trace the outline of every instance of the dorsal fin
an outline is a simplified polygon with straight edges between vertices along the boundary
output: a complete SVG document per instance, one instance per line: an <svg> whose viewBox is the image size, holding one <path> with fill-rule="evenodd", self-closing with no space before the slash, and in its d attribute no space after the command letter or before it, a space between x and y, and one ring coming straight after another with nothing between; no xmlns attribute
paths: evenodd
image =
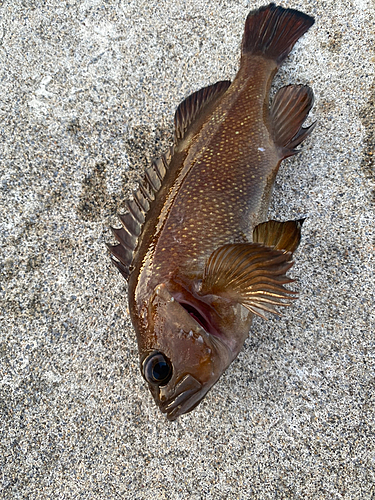
<svg viewBox="0 0 375 500"><path fill-rule="evenodd" d="M107 246L112 255L112 261L127 280L132 270L131 268L138 242L147 214L156 195L161 186L168 169L170 162L174 152L173 146L166 154L152 162L151 166L146 169L145 175L143 180L140 184L139 189L133 192L133 199L125 202L128 212L123 215L118 215L123 227L119 229L111 228L113 233L119 244Z"/></svg>
<svg viewBox="0 0 375 500"><path fill-rule="evenodd" d="M174 120L175 130L175 145L184 137L191 124L195 121L200 113L211 103L219 98L229 87L231 83L230 81L220 81L212 85L203 88L187 97L178 107L176 111Z"/></svg>

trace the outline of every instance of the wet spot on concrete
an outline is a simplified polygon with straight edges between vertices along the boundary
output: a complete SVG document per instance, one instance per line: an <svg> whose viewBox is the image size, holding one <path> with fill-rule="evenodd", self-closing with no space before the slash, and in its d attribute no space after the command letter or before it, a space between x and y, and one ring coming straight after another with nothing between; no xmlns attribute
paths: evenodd
<svg viewBox="0 0 375 500"><path fill-rule="evenodd" d="M340 52L342 43L342 39L343 35L341 31L339 31L333 32L335 31L328 33L327 41L322 43L322 47L329 50L334 53L336 53Z"/></svg>
<svg viewBox="0 0 375 500"><path fill-rule="evenodd" d="M132 136L125 141L126 150L129 157L129 170L124 172L123 177L124 190L127 191L129 183L133 183L142 179L146 168L150 165L153 159L159 157L165 153L172 144L172 126L168 129L164 127L154 129L146 126L141 126L133 129Z"/></svg>
<svg viewBox="0 0 375 500"><path fill-rule="evenodd" d="M0 278L2 283L4 283L11 280L16 276L18 271L17 266L17 265L14 259L8 258L9 259L4 259L4 261L0 263Z"/></svg>
<svg viewBox="0 0 375 500"><path fill-rule="evenodd" d="M82 220L94 222L102 220L103 216L107 216L114 215L117 211L119 203L118 195L109 195L106 184L105 174L106 168L106 163L102 162L95 165L91 173L84 178L82 185L82 191L77 211Z"/></svg>
<svg viewBox="0 0 375 500"><path fill-rule="evenodd" d="M172 132L163 128L153 129L146 127L139 127L133 130L131 137L124 141L127 154L129 158L129 168L125 170L122 175L122 187L121 192L114 194L110 194L107 189L106 180L107 162L101 162L97 163L89 174L85 176L82 185L82 191L77 211L81 219L85 221L97 222L117 214L124 212L125 207L124 202L131 197L133 192L137 187L138 182L142 180L146 168L151 164L152 160L164 154L172 143ZM79 134L79 125L74 122L69 125L69 131L75 135Z"/></svg>
<svg viewBox="0 0 375 500"><path fill-rule="evenodd" d="M78 119L76 118L74 118L68 123L67 128L67 132L73 135L77 135L81 129L80 123Z"/></svg>
<svg viewBox="0 0 375 500"><path fill-rule="evenodd" d="M59 189L57 189L53 191L45 198L44 206L46 210L51 210L56 206L62 205L61 204L63 200L63 192Z"/></svg>
<svg viewBox="0 0 375 500"><path fill-rule="evenodd" d="M161 156L172 143L172 126L170 130L164 128L153 128L145 126L141 126L133 129L132 135L126 142L127 152L133 165L142 165L146 168L149 165L153 158Z"/></svg>
<svg viewBox="0 0 375 500"><path fill-rule="evenodd" d="M29 257L26 263L26 271L29 272L41 268L44 262L44 257L42 253L37 253L39 254L34 254Z"/></svg>
<svg viewBox="0 0 375 500"><path fill-rule="evenodd" d="M336 108L335 102L332 100L322 99L317 103L317 107L318 109L326 114L333 113Z"/></svg>
<svg viewBox="0 0 375 500"><path fill-rule="evenodd" d="M372 85L370 98L367 104L361 111L359 116L366 130L365 147L361 164L366 174L371 180L375 180L375 80ZM372 193L372 202L375 203L375 190Z"/></svg>

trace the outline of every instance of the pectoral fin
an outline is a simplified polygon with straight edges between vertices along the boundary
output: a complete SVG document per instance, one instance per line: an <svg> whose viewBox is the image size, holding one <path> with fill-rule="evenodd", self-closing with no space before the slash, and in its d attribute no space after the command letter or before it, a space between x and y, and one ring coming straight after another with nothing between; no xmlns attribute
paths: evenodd
<svg viewBox="0 0 375 500"><path fill-rule="evenodd" d="M305 219L298 219L300 220L282 222L271 220L260 224L256 226L253 232L253 241L269 247L273 247L278 250L282 250L293 253L298 247L301 237L301 227Z"/></svg>
<svg viewBox="0 0 375 500"><path fill-rule="evenodd" d="M214 251L207 262L202 283L201 293L217 295L241 304L255 314L265 318L261 311L267 311L277 314L276 306L286 306L290 304L282 300L295 298L289 295L297 293L286 289L283 285L294 281L286 276L286 272L292 267L291 253L270 248L258 243L241 243L239 244L227 244Z"/></svg>

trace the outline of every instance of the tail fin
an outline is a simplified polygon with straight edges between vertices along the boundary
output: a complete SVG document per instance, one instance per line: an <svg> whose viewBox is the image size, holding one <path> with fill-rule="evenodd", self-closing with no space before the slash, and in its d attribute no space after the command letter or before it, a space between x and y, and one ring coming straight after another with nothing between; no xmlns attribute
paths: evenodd
<svg viewBox="0 0 375 500"><path fill-rule="evenodd" d="M292 9L286 9L272 3L267 6L262 7L258 10L250 12L246 20L244 34L242 44L242 55L246 54L261 55L268 59L275 60L278 66L280 66L292 49L297 40L314 24L314 18L296 10Z"/></svg>

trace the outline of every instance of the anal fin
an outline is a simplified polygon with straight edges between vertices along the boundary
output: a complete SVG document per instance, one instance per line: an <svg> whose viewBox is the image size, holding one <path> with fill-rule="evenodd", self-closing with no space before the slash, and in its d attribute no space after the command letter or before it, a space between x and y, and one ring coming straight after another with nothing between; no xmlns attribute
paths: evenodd
<svg viewBox="0 0 375 500"><path fill-rule="evenodd" d="M307 116L313 105L314 99L313 92L310 87L303 85L290 85L281 88L277 93L272 103L270 112L273 130L274 141L281 151L281 160L299 152L295 148L311 133L315 125L315 123L305 128L302 126Z"/></svg>
<svg viewBox="0 0 375 500"><path fill-rule="evenodd" d="M282 222L271 220L260 224L255 227L253 233L253 241L278 250L282 250L293 253L298 247L301 237L301 227L305 219L298 219L300 220Z"/></svg>

